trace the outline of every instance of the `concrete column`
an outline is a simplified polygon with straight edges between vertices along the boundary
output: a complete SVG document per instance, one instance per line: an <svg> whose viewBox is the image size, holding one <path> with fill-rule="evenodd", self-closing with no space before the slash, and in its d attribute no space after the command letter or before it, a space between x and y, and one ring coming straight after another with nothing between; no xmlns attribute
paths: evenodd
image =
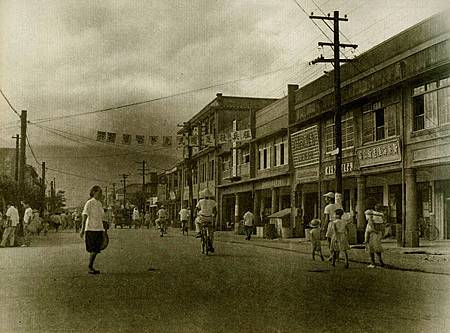
<svg viewBox="0 0 450 333"><path fill-rule="evenodd" d="M235 196L235 204L234 215L234 219L235 225L234 223L235 228L235 232L237 235L239 231L239 227L240 217L239 219L240 211L240 193L236 193Z"/></svg>
<svg viewBox="0 0 450 333"><path fill-rule="evenodd" d="M357 236L357 242L361 244L364 240L364 234L366 225L366 221L364 213L366 209L365 205L366 197L366 176L358 176L357 179Z"/></svg>
<svg viewBox="0 0 450 333"><path fill-rule="evenodd" d="M417 202L416 175L416 170L411 168L405 169L406 193L406 216L405 223L406 221L405 239L406 247L419 247L419 241L417 223L417 208L416 210Z"/></svg>
<svg viewBox="0 0 450 333"><path fill-rule="evenodd" d="M278 211L282 210L282 201L281 188L278 196Z"/></svg>
<svg viewBox="0 0 450 333"><path fill-rule="evenodd" d="M253 204L253 212L255 220L255 224L258 225L262 224L261 223L260 218L260 212L261 196L261 192L256 190L254 191Z"/></svg>
<svg viewBox="0 0 450 333"><path fill-rule="evenodd" d="M271 206L271 214L275 214L273 213L277 212L278 206L278 189L276 188L272 188Z"/></svg>

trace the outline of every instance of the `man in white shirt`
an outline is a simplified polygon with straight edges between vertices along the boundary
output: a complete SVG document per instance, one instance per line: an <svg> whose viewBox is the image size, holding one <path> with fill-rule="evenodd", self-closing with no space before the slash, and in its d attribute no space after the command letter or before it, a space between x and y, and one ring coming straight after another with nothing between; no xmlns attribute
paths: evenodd
<svg viewBox="0 0 450 333"><path fill-rule="evenodd" d="M182 232L184 236L185 231L187 236L188 234L188 228L187 228L189 220L190 220L190 210L188 209L186 204L183 204L183 206L179 212L180 219Z"/></svg>
<svg viewBox="0 0 450 333"><path fill-rule="evenodd" d="M101 272L94 268L94 262L97 254L101 252L101 248L104 238L104 229L103 222L104 210L101 202L102 194L102 190L100 186L94 186L90 192L90 198L85 205L82 214L82 227L80 233L81 238L85 237L86 249L90 254L88 269L88 274L98 274Z"/></svg>
<svg viewBox="0 0 450 333"><path fill-rule="evenodd" d="M156 222L160 230L160 237L164 237L162 236L167 233L167 229L168 217L167 211L165 209L164 205L161 205L159 210L157 212L157 217Z"/></svg>
<svg viewBox="0 0 450 333"><path fill-rule="evenodd" d="M5 247L8 240L9 240L11 248L13 245L14 247L16 229L19 223L19 214L17 209L12 202L10 202L7 207L8 207L5 215L7 220L7 226L4 231L2 241L0 245L0 247Z"/></svg>
<svg viewBox="0 0 450 333"><path fill-rule="evenodd" d="M244 215L243 217L244 221L244 225L246 236L245 240L249 240L251 239L251 235L253 232L254 219L254 215L251 211L250 208Z"/></svg>
<svg viewBox="0 0 450 333"><path fill-rule="evenodd" d="M27 202L24 202L23 205L25 209L23 219L23 233L24 233L22 246L29 246L30 244L30 238L31 234L29 230L30 225L33 214L32 208L30 206Z"/></svg>
<svg viewBox="0 0 450 333"><path fill-rule="evenodd" d="M331 241L332 235L333 237L334 230L330 222L335 220L336 216L335 212L337 208L335 201L335 195L333 192L329 192L324 195L326 203L324 210L324 215L322 229L322 238L325 231L325 237L327 240L328 246L330 250L330 257L327 259L330 261L332 260Z"/></svg>
<svg viewBox="0 0 450 333"><path fill-rule="evenodd" d="M214 195L208 190L210 189L206 189L200 192L200 197L203 199L200 199L196 206L196 214L197 218L196 220L200 226L205 224L207 227L207 232L209 236L210 242L210 251L214 252L213 244L214 234L214 228L215 220L217 209L217 204L214 199ZM199 238L199 235L195 236Z"/></svg>

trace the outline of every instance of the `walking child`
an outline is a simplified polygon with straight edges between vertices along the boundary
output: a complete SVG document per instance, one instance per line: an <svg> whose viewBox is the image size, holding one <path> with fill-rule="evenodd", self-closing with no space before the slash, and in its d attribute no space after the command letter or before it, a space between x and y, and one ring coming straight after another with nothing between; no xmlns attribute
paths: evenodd
<svg viewBox="0 0 450 333"><path fill-rule="evenodd" d="M336 217L335 221L331 222L334 230L331 240L331 249L333 254L332 261L332 265L335 266L335 262L339 257L339 252L344 252L345 256L345 268L349 268L348 254L347 252L350 248L347 238L347 222L341 219L344 212L339 208L335 210Z"/></svg>
<svg viewBox="0 0 450 333"><path fill-rule="evenodd" d="M310 227L313 229L310 229L310 237L312 249L312 259L315 260L315 256L316 252L320 255L321 260L324 261L324 259L321 248L321 237L320 222L322 222L318 219L313 219L310 223Z"/></svg>

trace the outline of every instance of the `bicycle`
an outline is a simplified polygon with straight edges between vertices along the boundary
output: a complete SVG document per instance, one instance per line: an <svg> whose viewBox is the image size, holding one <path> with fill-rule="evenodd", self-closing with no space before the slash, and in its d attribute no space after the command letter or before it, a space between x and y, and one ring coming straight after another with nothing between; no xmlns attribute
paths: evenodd
<svg viewBox="0 0 450 333"><path fill-rule="evenodd" d="M433 241L437 239L439 235L439 230L435 225L431 224L430 219L431 218L427 218L421 217L418 220L418 227L419 237L424 238L428 240Z"/></svg>
<svg viewBox="0 0 450 333"><path fill-rule="evenodd" d="M214 249L212 245L212 242L210 234L210 230L208 224L203 223L200 228L201 241L202 247L202 254L207 254L208 256L209 252L214 252Z"/></svg>

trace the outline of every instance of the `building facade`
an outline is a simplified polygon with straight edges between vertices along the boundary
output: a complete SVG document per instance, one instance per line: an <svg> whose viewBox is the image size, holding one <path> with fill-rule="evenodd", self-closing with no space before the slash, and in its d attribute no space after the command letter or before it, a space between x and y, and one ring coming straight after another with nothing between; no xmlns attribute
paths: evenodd
<svg viewBox="0 0 450 333"><path fill-rule="evenodd" d="M404 245L409 246L418 246L417 220L424 219L435 225L440 230L440 238L450 238L450 197L449 192L450 162L450 103L449 96L450 54L448 13L441 13L428 19L375 47L358 57L355 64L347 64L341 67L342 119L342 145L343 203L345 211L352 212L357 222L358 236L360 241L365 227L364 211L371 203L376 202L384 205L390 221L394 224L401 224L404 229ZM320 217L324 206L322 194L335 189L335 160L333 75L324 76L297 90L290 113L290 136L292 147L294 173L292 187L298 199L295 203L303 220Z"/></svg>
<svg viewBox="0 0 450 333"><path fill-rule="evenodd" d="M224 96L218 92L215 98L190 120L186 123L184 128L177 133L185 138L185 160L180 166L180 198L183 204L187 204L189 200L189 169L192 170L192 195L194 208L200 197L200 191L207 188L215 194L216 200L220 203L219 192L219 185L231 179L235 180L249 176L249 159L246 155L246 145L239 143L231 137L237 133L249 132L250 119L256 111L274 102L277 99L263 98L254 98L230 96ZM219 216L226 214L234 214L234 206L231 212L231 207L218 205ZM225 219L218 219L220 229L226 229ZM190 157L190 168L188 166L187 157ZM188 149L191 149L191 156L188 155Z"/></svg>

